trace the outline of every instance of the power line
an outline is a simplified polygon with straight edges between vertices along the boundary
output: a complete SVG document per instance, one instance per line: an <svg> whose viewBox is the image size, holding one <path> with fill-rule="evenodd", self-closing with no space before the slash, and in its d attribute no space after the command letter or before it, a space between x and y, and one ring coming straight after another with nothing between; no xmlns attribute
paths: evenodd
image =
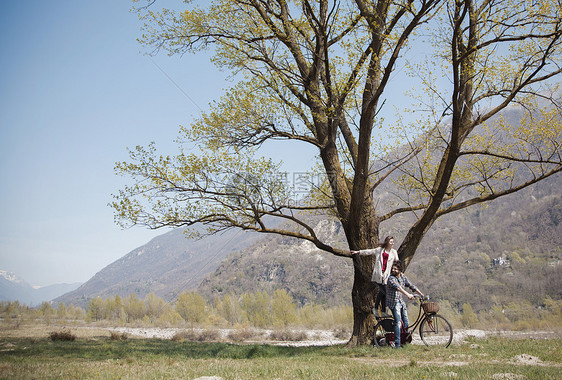
<svg viewBox="0 0 562 380"><path fill-rule="evenodd" d="M189 100L201 111L203 111L203 110L186 92L174 81L172 77L165 72L149 55L149 58L154 65L171 81L180 92Z"/></svg>

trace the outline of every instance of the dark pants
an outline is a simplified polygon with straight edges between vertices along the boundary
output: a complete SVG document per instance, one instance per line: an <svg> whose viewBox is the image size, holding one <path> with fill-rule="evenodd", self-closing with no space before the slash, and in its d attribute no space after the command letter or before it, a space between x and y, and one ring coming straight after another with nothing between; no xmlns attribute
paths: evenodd
<svg viewBox="0 0 562 380"><path fill-rule="evenodd" d="M378 290L377 295L375 301L375 309L381 308L381 312L384 313L386 309L386 286L383 284L377 284L379 289Z"/></svg>

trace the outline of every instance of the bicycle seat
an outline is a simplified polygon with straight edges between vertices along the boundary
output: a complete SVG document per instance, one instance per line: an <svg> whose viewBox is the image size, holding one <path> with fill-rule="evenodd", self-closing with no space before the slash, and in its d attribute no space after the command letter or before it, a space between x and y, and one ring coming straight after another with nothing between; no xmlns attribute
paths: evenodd
<svg viewBox="0 0 562 380"><path fill-rule="evenodd" d="M382 326L384 330L388 332L392 332L394 328L394 319L392 318L382 318L378 317L377 319Z"/></svg>

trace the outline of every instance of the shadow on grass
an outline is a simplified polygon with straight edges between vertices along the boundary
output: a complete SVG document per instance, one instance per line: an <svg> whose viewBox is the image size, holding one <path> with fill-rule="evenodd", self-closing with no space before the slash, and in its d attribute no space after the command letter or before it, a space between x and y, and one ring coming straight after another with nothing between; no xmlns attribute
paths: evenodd
<svg viewBox="0 0 562 380"><path fill-rule="evenodd" d="M57 357L78 358L94 360L121 359L135 357L148 357L205 359L210 358L237 359L287 357L302 356L319 356L330 355L345 356L350 355L352 351L342 346L318 347L289 347L260 344L243 345L223 343L207 343L150 339L132 339L125 341L112 341L107 339L91 340L78 339L72 342L53 342L47 339L34 340L26 339L12 339L0 341L0 347L9 345L9 349L0 350L0 358L7 359L11 357L34 357L53 358Z"/></svg>

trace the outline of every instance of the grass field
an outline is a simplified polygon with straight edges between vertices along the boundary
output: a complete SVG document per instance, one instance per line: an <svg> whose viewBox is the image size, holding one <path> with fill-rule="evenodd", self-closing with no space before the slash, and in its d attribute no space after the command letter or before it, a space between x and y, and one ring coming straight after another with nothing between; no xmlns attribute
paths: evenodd
<svg viewBox="0 0 562 380"><path fill-rule="evenodd" d="M17 334L0 334L0 379L194 379L205 376L214 376L226 379L481 379L562 379L562 339L521 339L498 337L475 339L443 349L428 348L416 345L407 346L401 350L378 350L371 347L349 348L342 346L318 347L286 347L263 344L198 343L186 341L143 339L114 340L91 329L87 336L82 334L73 341L53 341L39 330L20 330Z"/></svg>

